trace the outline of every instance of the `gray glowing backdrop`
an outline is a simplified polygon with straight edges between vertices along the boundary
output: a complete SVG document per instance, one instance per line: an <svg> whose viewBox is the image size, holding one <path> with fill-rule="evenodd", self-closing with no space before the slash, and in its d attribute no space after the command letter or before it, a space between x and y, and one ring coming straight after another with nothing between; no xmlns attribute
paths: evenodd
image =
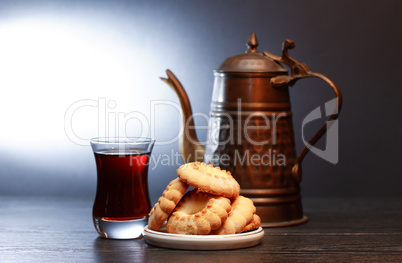
<svg viewBox="0 0 402 263"><path fill-rule="evenodd" d="M176 176L178 144L175 138L180 130L180 113L176 107L178 100L173 91L160 79L168 68L176 74L188 92L194 112L208 114L213 84L213 71L225 58L244 52L249 34L255 31L260 44L258 49L280 54L282 41L287 38L294 40L297 48L290 52L296 59L307 64L312 71L324 73L336 81L344 95L344 106L339 123L339 162L334 165L312 154L307 155L303 164L302 196L401 196L402 172L399 163L402 156L401 83L400 76L402 56L401 47L401 1L259 1L89 1L0 0L0 88L1 92L0 115L0 195L94 196L96 184L96 165L87 139L101 135L153 136L160 144L155 146L149 174L149 181L152 203L156 200L168 182ZM308 113L334 97L329 87L320 80L301 80L290 90L291 95L297 150L301 149L301 122ZM310 137L325 120L312 122L304 131ZM207 126L207 120L201 116L195 119L197 126ZM206 131L200 127L197 134L202 141L206 139Z"/></svg>

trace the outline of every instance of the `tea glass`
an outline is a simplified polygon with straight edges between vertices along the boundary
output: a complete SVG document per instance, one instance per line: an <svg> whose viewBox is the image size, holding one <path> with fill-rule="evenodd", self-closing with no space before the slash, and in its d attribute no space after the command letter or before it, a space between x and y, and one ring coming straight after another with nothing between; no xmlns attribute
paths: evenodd
<svg viewBox="0 0 402 263"><path fill-rule="evenodd" d="M96 230L101 237L115 239L133 239L142 237L143 231L148 219L148 213L151 207L148 189L148 168L150 157L155 141L150 138L135 138L115 137L111 138L106 137L102 138L93 138L90 142L95 157L97 170L97 186L96 195L93 207L93 222Z"/></svg>

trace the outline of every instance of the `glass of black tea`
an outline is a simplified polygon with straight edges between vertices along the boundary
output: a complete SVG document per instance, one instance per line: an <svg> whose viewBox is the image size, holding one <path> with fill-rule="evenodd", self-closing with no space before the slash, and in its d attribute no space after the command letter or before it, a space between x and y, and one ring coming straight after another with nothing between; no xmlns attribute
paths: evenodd
<svg viewBox="0 0 402 263"><path fill-rule="evenodd" d="M97 188L95 200L93 207L93 223L98 233L101 237L115 239L132 239L142 237L143 229L147 223L148 215L151 207L148 189L148 168L151 152L155 141L150 138L93 138L90 142L95 156L97 171Z"/></svg>

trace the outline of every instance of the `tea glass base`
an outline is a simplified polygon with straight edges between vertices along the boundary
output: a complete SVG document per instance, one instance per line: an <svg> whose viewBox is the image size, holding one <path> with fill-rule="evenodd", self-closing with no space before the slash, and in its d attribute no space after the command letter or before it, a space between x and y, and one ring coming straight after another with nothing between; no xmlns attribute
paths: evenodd
<svg viewBox="0 0 402 263"><path fill-rule="evenodd" d="M106 220L102 218L97 218L93 217L93 222L96 229L98 233L101 237L113 239L131 239L142 238L143 234L144 227L147 225L148 217L146 217L134 220L128 220L124 221L118 220Z"/></svg>

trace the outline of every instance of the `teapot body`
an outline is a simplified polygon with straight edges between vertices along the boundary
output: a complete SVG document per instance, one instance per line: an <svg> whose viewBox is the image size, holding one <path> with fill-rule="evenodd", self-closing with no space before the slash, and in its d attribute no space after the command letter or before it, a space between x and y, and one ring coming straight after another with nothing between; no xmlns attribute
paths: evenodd
<svg viewBox="0 0 402 263"><path fill-rule="evenodd" d="M252 199L257 207L257 212L261 217L263 226L276 226L280 223L304 219L302 211L298 184L293 178L291 172L296 160L295 144L290 101L288 87L279 89L271 86L271 78L279 75L276 73L233 73L215 72L215 76L209 123L208 137L204 157L204 162L209 163L231 172L240 185L242 190L241 194ZM277 213L278 208L281 212Z"/></svg>
<svg viewBox="0 0 402 263"><path fill-rule="evenodd" d="M210 114L207 142L204 157L204 162L213 164L231 172L243 189L257 189L290 187L295 185L291 175L291 169L295 163L296 157L291 108L288 88L280 89L273 88L270 83L271 76L267 74L257 74L223 73L215 72L215 79Z"/></svg>

